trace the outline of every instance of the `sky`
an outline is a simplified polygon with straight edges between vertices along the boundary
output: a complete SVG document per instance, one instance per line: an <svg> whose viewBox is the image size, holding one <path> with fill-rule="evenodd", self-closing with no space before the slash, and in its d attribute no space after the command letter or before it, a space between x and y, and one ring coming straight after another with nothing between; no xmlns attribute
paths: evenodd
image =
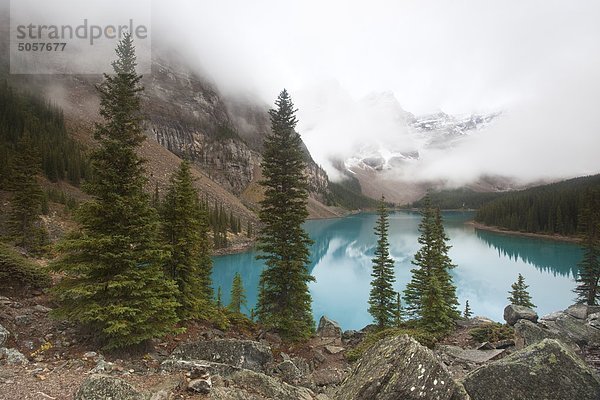
<svg viewBox="0 0 600 400"><path fill-rule="evenodd" d="M417 115L441 111L451 114L463 114L502 111L503 115L491 127L453 149L441 151L422 151L420 162L393 173L416 179L443 179L458 185L474 180L483 174L513 177L525 181L561 178L600 172L600 5L598 1L509 0L413 1L234 1L177 0L168 2L154 1L153 34L166 39L215 80L220 89L227 93L250 92L270 105L283 87L289 90L299 110L299 130L316 160L333 173L327 160L347 158L367 141L383 148L409 148L415 144L397 117L397 107ZM384 104L366 107L373 96L385 98ZM395 107L390 106L390 97L398 101Z"/></svg>
<svg viewBox="0 0 600 400"><path fill-rule="evenodd" d="M223 94L251 96L271 106L282 88L288 89L298 108L298 130L316 160L334 177L331 159L348 159L367 144L379 149L420 150L421 161L388 173L417 180L440 179L457 186L476 180L480 175L500 175L527 181L563 178L600 172L600 22L600 1L594 0L362 0L284 0L147 0L152 2L152 41L180 53L191 66L214 81ZM403 121L403 111L418 115L443 111L449 114L503 112L492 126L448 150L422 149Z"/></svg>

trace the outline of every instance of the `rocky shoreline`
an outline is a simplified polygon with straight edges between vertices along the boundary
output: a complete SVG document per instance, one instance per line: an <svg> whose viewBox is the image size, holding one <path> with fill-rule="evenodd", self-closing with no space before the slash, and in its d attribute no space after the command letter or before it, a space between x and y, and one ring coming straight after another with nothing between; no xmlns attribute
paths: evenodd
<svg viewBox="0 0 600 400"><path fill-rule="evenodd" d="M103 353L94 345L92 333L85 334L65 323L48 318L50 306L42 292L26 298L0 297L0 399L66 399L89 400L111 399L159 400L182 399L245 400L362 400L423 399L463 400L564 399L597 400L600 396L600 308L579 305L539 318L533 310L509 305L505 310L506 329L514 329L514 337L481 343L469 335L473 329L499 324L481 317L457 321L456 331L429 350L407 335L394 335L381 340L365 350L352 364L345 355L368 336L369 329L343 332L337 323L322 316L315 335L309 342L298 345L286 344L273 332L235 328L225 332L208 325L191 325L185 334L152 343L149 347L129 353Z"/></svg>

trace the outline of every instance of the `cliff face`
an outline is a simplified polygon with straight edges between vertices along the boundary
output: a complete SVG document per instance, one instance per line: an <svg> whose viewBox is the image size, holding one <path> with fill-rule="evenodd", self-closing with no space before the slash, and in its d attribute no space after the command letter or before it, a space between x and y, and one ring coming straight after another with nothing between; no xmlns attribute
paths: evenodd
<svg viewBox="0 0 600 400"><path fill-rule="evenodd" d="M144 81L147 113L149 118L147 133L149 137L180 157L188 159L208 173L210 177L232 193L239 195L257 178L255 172L260 165L263 142L270 129L270 125L267 112L268 107L246 99L224 99L214 86L180 64L172 63L156 60L153 66L153 74ZM324 170L317 166L306 149L310 190L319 199L328 191L328 178Z"/></svg>

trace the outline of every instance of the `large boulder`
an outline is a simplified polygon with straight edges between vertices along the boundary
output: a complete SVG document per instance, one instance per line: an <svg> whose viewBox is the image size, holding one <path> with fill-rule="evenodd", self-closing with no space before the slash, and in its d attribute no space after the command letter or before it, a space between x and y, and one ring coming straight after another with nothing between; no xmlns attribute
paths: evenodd
<svg viewBox="0 0 600 400"><path fill-rule="evenodd" d="M146 397L132 386L126 382L117 378L104 375L92 375L82 383L75 396L75 400L144 400Z"/></svg>
<svg viewBox="0 0 600 400"><path fill-rule="evenodd" d="M584 304L576 304L569 307L565 310L565 313L577 319L585 320L589 315L595 313L600 312L600 306L591 306Z"/></svg>
<svg viewBox="0 0 600 400"><path fill-rule="evenodd" d="M319 397L308 389L301 387L295 387L267 375L248 370L242 370L235 373L229 377L227 386L213 386L210 397L213 400L284 400L315 400Z"/></svg>
<svg viewBox="0 0 600 400"><path fill-rule="evenodd" d="M553 322L548 322L548 325L563 332L571 340L581 346L600 346L600 330L594 327L589 325L586 319L582 319L576 318L569 314L566 313L561 315Z"/></svg>
<svg viewBox="0 0 600 400"><path fill-rule="evenodd" d="M174 350L171 356L172 359L187 360L204 360L216 363L225 364L239 368L247 369L259 372L266 372L268 369L268 364L272 363L273 359L271 349L269 346L258 342L246 340L220 339L215 340L201 341L188 343L181 345Z"/></svg>
<svg viewBox="0 0 600 400"><path fill-rule="evenodd" d="M463 381L463 385L472 400L512 400L516 399L539 400L596 400L600 399L600 377L573 352L570 348L559 341L552 339L545 339L540 342L517 352L507 357L483 366L468 374Z"/></svg>
<svg viewBox="0 0 600 400"><path fill-rule="evenodd" d="M2 347L7 341L10 335L10 332L5 328L1 325L0 326L0 347Z"/></svg>
<svg viewBox="0 0 600 400"><path fill-rule="evenodd" d="M580 347L567 335L559 330L551 328L552 324L550 321L537 324L527 320L522 319L517 322L514 327L515 335L515 343L517 349L522 349L528 346L539 342L545 339L556 339L568 345L577 352L581 351Z"/></svg>
<svg viewBox="0 0 600 400"><path fill-rule="evenodd" d="M342 338L342 331L340 326L337 322L332 320L325 316L322 316L319 321L319 323L316 332L317 336L331 338Z"/></svg>
<svg viewBox="0 0 600 400"><path fill-rule="evenodd" d="M432 352L407 335L403 335L384 339L366 351L356 363L350 374L337 390L335 398L346 400L396 400L428 399L445 400L466 398L462 395L460 385L455 382L444 365L438 361Z"/></svg>
<svg viewBox="0 0 600 400"><path fill-rule="evenodd" d="M521 319L528 320L535 323L538 319L537 313L533 310L529 308L521 306L513 305L512 304L505 307L504 312L504 318L508 325L513 326Z"/></svg>

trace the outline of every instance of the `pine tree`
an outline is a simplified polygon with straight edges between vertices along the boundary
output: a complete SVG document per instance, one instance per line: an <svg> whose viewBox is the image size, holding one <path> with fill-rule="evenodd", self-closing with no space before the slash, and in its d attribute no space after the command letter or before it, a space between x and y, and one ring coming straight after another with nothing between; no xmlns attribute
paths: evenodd
<svg viewBox="0 0 600 400"><path fill-rule="evenodd" d="M375 258L372 259L373 264L370 296L369 299L369 312L372 316L379 329L389 327L394 323L396 307L396 293L393 288L393 283L395 282L394 269L394 263L389 254L388 229L389 229L388 212L385 203L385 199L382 195L378 209L378 219L374 229L375 233L378 238L375 253Z"/></svg>
<svg viewBox="0 0 600 400"><path fill-rule="evenodd" d="M472 317L472 312L469 303L468 299L467 301L466 299L465 308L463 313L463 317L466 319L468 319Z"/></svg>
<svg viewBox="0 0 600 400"><path fill-rule="evenodd" d="M582 239L583 258L579 264L579 269L577 277L577 281L578 285L575 290L578 297L578 302L590 305L596 305L600 299L600 192L596 192L589 190L584 196L584 203L579 217L580 231Z"/></svg>
<svg viewBox="0 0 600 400"><path fill-rule="evenodd" d="M239 314L241 313L242 306L247 306L246 296L242 281L242 280L240 275L238 271L235 275L232 283L231 294L230 298L231 298L228 308L231 312Z"/></svg>
<svg viewBox="0 0 600 400"><path fill-rule="evenodd" d="M183 161L171 178L169 187L161 208L162 230L162 235L170 251L170 256L167 261L166 266L167 275L177 283L179 289L178 302L182 305L177 312L181 319L199 318L208 318L212 313L211 306L213 295L211 282L212 262L209 243L207 214L200 202L197 191L194 187L189 162Z"/></svg>
<svg viewBox="0 0 600 400"><path fill-rule="evenodd" d="M53 267L65 274L54 292L60 305L56 313L61 317L84 324L95 332L107 348L120 348L138 344L174 331L177 320L176 310L179 305L176 300L177 286L172 280L166 279L162 269L166 257L158 241L158 218L144 189L146 181L142 159L135 153L144 138L140 108L140 76L135 73L136 58L131 36L126 35L119 43L116 51L118 58L113 64L115 75L104 75L104 81L98 88L100 95L100 114L105 121L96 125L95 137L99 145L92 157L93 179L84 187L92 199L79 206L77 219L81 230L61 245L63 256Z"/></svg>
<svg viewBox="0 0 600 400"><path fill-rule="evenodd" d="M396 295L395 316L394 314L395 320L395 325L396 327L400 327L400 326L403 321L403 309L401 301L401 293L397 291Z"/></svg>
<svg viewBox="0 0 600 400"><path fill-rule="evenodd" d="M533 308L537 307L531 302L531 297L528 292L527 289L529 286L525 284L524 278L519 272L517 281L511 285L512 291L509 291L510 297L509 295L508 299L512 305L522 306L529 308Z"/></svg>
<svg viewBox="0 0 600 400"><path fill-rule="evenodd" d="M448 239L445 233L440 210L432 208L430 199L428 194L424 201L424 207L422 211L422 220L419 226L420 236L418 240L421 247L414 256L413 264L417 267L411 270L412 276L411 280L407 285L404 293L406 308L409 315L414 318L420 318L420 324L427 330L431 332L442 332L451 329L460 314L457 308L458 302L449 270L454 267L448 255L450 247L447 243Z"/></svg>
<svg viewBox="0 0 600 400"><path fill-rule="evenodd" d="M407 285L404 292L405 310L408 315L413 318L420 318L422 314L422 309L423 303L422 298L428 285L428 280L434 269L434 251L433 247L434 239L434 228L435 218L434 211L431 207L430 197L426 196L424 200L424 204L421 212L422 218L419 227L420 236L417 242L422 246L415 255L412 262L417 268L411 269L412 279Z"/></svg>
<svg viewBox="0 0 600 400"><path fill-rule="evenodd" d="M276 102L276 109L269 110L272 126L272 134L266 138L262 168L264 179L262 183L265 189L265 198L261 202L259 217L263 225L259 239L259 248L263 254L258 257L265 260L266 268L262 273L259 293L258 312L259 322L269 328L275 328L286 340L300 340L308 338L314 330L314 322L311 309L311 298L307 284L315 279L308 273L309 255L309 247L312 242L302 226L308 215L307 207L308 185L305 173L305 156L302 150L302 141L295 129L297 122L294 106L287 91L283 89Z"/></svg>
<svg viewBox="0 0 600 400"><path fill-rule="evenodd" d="M448 307L449 316L457 320L460 316L460 312L458 308L459 303L456 294L456 289L449 271L456 267L452 262L448 254L451 246L446 243L450 240L444 230L441 212L440 208L435 208L435 248L437 260L436 261L436 270L439 282L442 288L443 292L444 301Z"/></svg>
<svg viewBox="0 0 600 400"><path fill-rule="evenodd" d="M223 308L222 297L222 290L220 285L217 290L216 301L216 305L219 310Z"/></svg>
<svg viewBox="0 0 600 400"><path fill-rule="evenodd" d="M29 135L25 134L21 139L18 144L13 166L10 188L13 193L9 217L9 231L16 245L37 253L47 241L47 233L40 220L44 198L44 194L37 180L37 175L40 170L40 158Z"/></svg>

